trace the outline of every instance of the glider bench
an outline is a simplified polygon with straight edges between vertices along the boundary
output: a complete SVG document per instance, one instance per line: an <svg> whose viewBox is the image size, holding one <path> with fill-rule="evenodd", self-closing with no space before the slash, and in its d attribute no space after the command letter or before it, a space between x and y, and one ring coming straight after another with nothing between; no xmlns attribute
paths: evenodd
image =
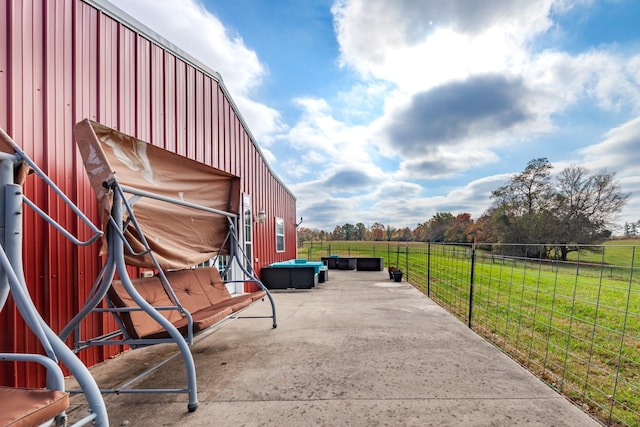
<svg viewBox="0 0 640 427"><path fill-rule="evenodd" d="M225 319L266 296L266 292L261 290L236 296L230 294L216 267L206 267L164 272L181 306L190 313L193 320L193 335ZM118 313L127 332L132 339L161 339L170 337L168 332L145 312L141 310L125 289L122 283L116 280L111 286L108 294L114 306L118 308L131 308L133 311L122 311ZM158 275L131 280L133 285L141 296L154 307L174 307L170 309L157 310L167 319L184 335L188 333L189 323L188 317L177 309L165 289Z"/></svg>

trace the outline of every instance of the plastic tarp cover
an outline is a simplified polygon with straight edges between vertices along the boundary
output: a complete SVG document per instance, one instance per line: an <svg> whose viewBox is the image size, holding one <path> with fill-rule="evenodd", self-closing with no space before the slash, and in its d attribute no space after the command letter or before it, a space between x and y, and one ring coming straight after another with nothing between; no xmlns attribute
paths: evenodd
<svg viewBox="0 0 640 427"><path fill-rule="evenodd" d="M102 184L115 178L119 184L140 190L237 215L239 211L240 191L240 178L207 165L163 149L86 119L75 125L74 134L92 187L98 199L102 226L105 233L110 216L113 198L111 190ZM180 269L194 266L218 254L228 254L228 247L223 248L229 225L227 216L144 197L136 200L125 194L133 208L134 215L145 238L162 269ZM142 252L145 245L130 222L125 230L125 237L135 252ZM149 254L137 256L126 252L125 259L128 265L151 268L155 267ZM106 237L103 241L102 252L106 253ZM128 219L125 211L123 220Z"/></svg>

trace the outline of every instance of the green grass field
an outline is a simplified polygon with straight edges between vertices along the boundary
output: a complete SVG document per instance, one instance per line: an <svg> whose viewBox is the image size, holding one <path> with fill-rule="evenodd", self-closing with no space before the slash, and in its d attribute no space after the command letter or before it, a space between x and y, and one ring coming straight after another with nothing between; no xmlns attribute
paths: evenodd
<svg viewBox="0 0 640 427"><path fill-rule="evenodd" d="M603 248L603 253L586 250L578 252L571 252L568 258L571 261L578 261L578 259L582 262L603 263L614 266L629 266L631 259L631 248L636 245L636 252L640 251L640 239L626 239L622 240L612 240L603 245L600 245L595 248ZM640 253L636 253L636 256L640 256ZM636 262L640 261L636 259Z"/></svg>
<svg viewBox="0 0 640 427"><path fill-rule="evenodd" d="M395 264L401 268L410 282L465 323L469 322L470 306L472 311L471 324L474 330L499 346L524 366L585 409L611 425L640 425L640 245L640 240L610 241L601 247L582 248L569 254L568 262L554 262L492 255L491 251L476 251L473 272L473 299L471 307L472 252L470 247L437 244L384 242L325 242L321 247L317 242L299 249L299 256L317 260L329 254L356 256L380 256L385 258L385 265Z"/></svg>

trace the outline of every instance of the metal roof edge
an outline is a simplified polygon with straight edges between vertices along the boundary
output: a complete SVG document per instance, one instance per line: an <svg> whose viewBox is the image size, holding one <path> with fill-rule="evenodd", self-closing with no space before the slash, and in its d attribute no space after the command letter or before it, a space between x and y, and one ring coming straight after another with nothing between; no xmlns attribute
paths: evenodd
<svg viewBox="0 0 640 427"><path fill-rule="evenodd" d="M236 114L250 138L251 142L257 150L267 168L271 174L282 187L297 201L296 196L272 169L265 157L250 129L224 82L221 74L214 70L168 40L155 32L142 23L113 4L106 0L81 0L85 3L95 8L106 15L114 19L127 27L131 30L174 54L178 57L211 77L218 82Z"/></svg>

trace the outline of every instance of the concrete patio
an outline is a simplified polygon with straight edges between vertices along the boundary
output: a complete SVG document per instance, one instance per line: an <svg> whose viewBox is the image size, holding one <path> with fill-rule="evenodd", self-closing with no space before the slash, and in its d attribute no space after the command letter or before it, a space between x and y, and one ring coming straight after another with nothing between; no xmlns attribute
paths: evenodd
<svg viewBox="0 0 640 427"><path fill-rule="evenodd" d="M312 290L274 293L278 313L278 329L272 329L270 319L244 319L233 322L195 345L193 351L198 373L199 408L194 413L187 413L187 396L183 394L125 394L104 396L112 426L212 426L352 426L403 425L424 426L497 425L586 426L599 424L491 345L406 282L398 283L389 280L387 272L364 272L331 270L329 281ZM162 345L130 352L91 369L102 387L114 387L156 361L175 353L175 346ZM187 382L179 356L141 382L139 386L184 387ZM245 312L249 316L268 313L268 303L261 303ZM74 410L83 405L81 396L73 396L70 420L74 420Z"/></svg>

